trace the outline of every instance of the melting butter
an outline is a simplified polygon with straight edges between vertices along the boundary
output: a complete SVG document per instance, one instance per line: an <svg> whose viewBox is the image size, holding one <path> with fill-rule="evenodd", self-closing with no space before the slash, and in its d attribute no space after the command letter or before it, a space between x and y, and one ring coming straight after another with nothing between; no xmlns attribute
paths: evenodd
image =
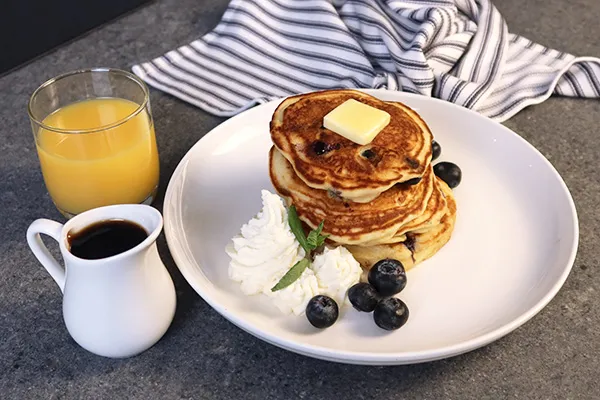
<svg viewBox="0 0 600 400"><path fill-rule="evenodd" d="M369 143L390 123L390 114L386 112L353 99L349 99L334 109L325 116L323 122L323 126L328 129L360 145L365 145Z"/></svg>

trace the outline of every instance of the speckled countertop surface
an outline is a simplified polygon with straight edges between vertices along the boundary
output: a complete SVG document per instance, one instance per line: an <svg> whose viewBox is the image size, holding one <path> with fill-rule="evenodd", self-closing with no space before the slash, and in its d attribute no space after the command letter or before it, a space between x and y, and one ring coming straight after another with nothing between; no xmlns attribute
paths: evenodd
<svg viewBox="0 0 600 400"><path fill-rule="evenodd" d="M227 1L167 0L150 4L40 58L0 79L0 399L98 399L102 398L231 399L335 398L342 399L591 399L600 398L600 231L598 159L600 152L600 101L555 98L521 112L506 123L540 150L562 174L574 197L580 218L581 239L577 261L563 289L542 312L512 334L480 350L447 360L414 366L388 367L365 367L336 364L307 358L273 347L240 330L216 313L187 285L173 263L163 236L158 246L177 286L178 308L174 322L164 338L149 351L128 360L111 360L95 356L79 348L67 334L61 315L61 291L29 251L24 237L28 223L41 216L61 220L45 191L26 113L27 98L41 82L64 71L91 66L130 67L134 62L146 60L202 35L216 25L226 6ZM512 31L554 48L580 55L600 56L600 2L596 0L495 0ZM158 207L170 176L183 155L199 139L222 120L153 89L151 95L162 168Z"/></svg>

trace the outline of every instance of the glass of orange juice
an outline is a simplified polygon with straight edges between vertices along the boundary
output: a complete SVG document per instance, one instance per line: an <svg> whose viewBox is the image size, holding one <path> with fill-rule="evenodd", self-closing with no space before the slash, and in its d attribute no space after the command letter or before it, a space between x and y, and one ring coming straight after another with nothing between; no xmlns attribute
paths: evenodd
<svg viewBox="0 0 600 400"><path fill-rule="evenodd" d="M61 213L68 218L87 210L104 205L130 203L151 203L156 193L159 177L159 161L147 86L136 76L128 72L114 69L99 68L70 72L45 82L31 96L28 109L44 180L50 196Z"/></svg>

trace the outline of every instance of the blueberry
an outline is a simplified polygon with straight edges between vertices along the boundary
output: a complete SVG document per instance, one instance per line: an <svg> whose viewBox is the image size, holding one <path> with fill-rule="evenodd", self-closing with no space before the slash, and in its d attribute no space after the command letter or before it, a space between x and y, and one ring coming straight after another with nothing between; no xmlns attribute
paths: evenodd
<svg viewBox="0 0 600 400"><path fill-rule="evenodd" d="M316 155L322 155L330 151L330 146L326 143L322 141L315 141L312 146L313 150Z"/></svg>
<svg viewBox="0 0 600 400"><path fill-rule="evenodd" d="M306 309L306 316L310 323L317 328L326 328L332 326L337 320L339 313L338 304L331 298L324 295L316 295L308 303Z"/></svg>
<svg viewBox="0 0 600 400"><path fill-rule="evenodd" d="M368 283L362 282L354 285L348 290L348 297L350 301L354 308L360 311L367 312L372 312L377 304L381 300L380 296L374 287Z"/></svg>
<svg viewBox="0 0 600 400"><path fill-rule="evenodd" d="M439 143L438 144L435 140L433 141L432 142L432 161L438 158L441 154L441 147Z"/></svg>
<svg viewBox="0 0 600 400"><path fill-rule="evenodd" d="M370 149L366 149L368 150L364 150L361 155L362 155L362 157L369 159L374 158L376 155L374 151Z"/></svg>
<svg viewBox="0 0 600 400"><path fill-rule="evenodd" d="M386 297L392 296L403 290L406 285L407 281L404 267L400 261L392 259L383 259L374 264L368 274L368 281L378 291L381 296Z"/></svg>
<svg viewBox="0 0 600 400"><path fill-rule="evenodd" d="M452 189L456 187L460 184L462 177L462 173L460 168L456 164L449 162L441 162L436 164L433 168L435 175L445 182L448 186Z"/></svg>
<svg viewBox="0 0 600 400"><path fill-rule="evenodd" d="M421 182L422 178L423 177L417 177L403 182L404 185L411 186L415 185Z"/></svg>
<svg viewBox="0 0 600 400"><path fill-rule="evenodd" d="M331 144L321 141L322 140L318 140L314 142L313 141L312 148L315 154L320 156L333 150L339 150L342 146L338 143Z"/></svg>
<svg viewBox="0 0 600 400"><path fill-rule="evenodd" d="M415 235L411 232L408 232L404 235L406 235L406 240L403 242L407 249L414 255L416 243L416 239Z"/></svg>
<svg viewBox="0 0 600 400"><path fill-rule="evenodd" d="M385 330L394 330L400 328L407 322L409 315L409 310L405 303L399 299L391 297L383 300L377 304L374 311L373 318L376 325Z"/></svg>

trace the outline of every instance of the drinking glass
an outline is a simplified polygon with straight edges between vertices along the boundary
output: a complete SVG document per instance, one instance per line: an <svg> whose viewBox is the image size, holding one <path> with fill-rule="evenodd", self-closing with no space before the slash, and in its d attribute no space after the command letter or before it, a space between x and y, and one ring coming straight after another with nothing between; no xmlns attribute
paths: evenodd
<svg viewBox="0 0 600 400"><path fill-rule="evenodd" d="M159 178L159 160L147 86L137 76L125 71L106 68L96 68L70 72L48 80L33 93L29 102L28 110L45 185L58 210L68 218L90 209L111 204L137 203L150 204L155 197Z"/></svg>

